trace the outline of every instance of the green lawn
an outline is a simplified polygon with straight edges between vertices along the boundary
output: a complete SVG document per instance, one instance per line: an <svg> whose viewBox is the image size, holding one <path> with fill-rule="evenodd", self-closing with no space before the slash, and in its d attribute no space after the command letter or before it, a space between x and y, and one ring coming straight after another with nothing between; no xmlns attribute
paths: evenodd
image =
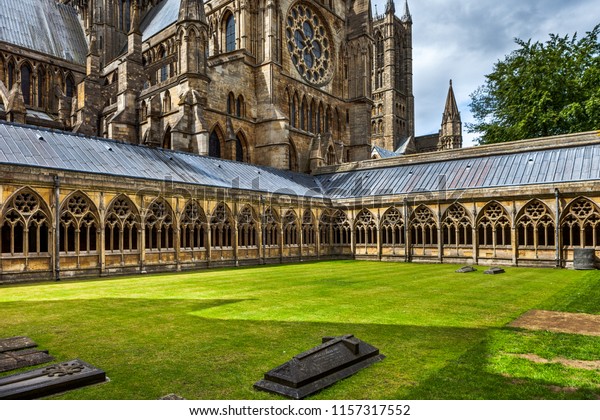
<svg viewBox="0 0 600 420"><path fill-rule="evenodd" d="M280 397L254 390L252 386L267 371L295 355L320 343L321 336L351 334L379 348L387 359L311 397L322 399L529 399L596 398L600 393L600 372L566 367L556 364L538 364L513 355L524 352L550 358L555 356L583 360L600 360L600 338L517 330L504 326L532 308L600 314L600 275L595 271L507 268L505 275L484 275L481 267L476 273L454 274L457 266L349 261L337 261L289 265L215 270L170 274L0 287L0 337L27 335L61 361L78 357L106 371L111 382L59 395L62 399L155 399L172 392L189 399L260 399Z"/></svg>

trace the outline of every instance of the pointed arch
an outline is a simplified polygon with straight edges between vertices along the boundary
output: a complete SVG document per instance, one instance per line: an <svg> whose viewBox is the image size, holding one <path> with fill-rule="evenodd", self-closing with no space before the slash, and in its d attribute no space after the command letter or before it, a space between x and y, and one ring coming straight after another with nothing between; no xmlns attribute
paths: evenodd
<svg viewBox="0 0 600 420"><path fill-rule="evenodd" d="M166 90L163 95L162 104L162 113L165 114L171 112L172 107L172 103L170 91Z"/></svg>
<svg viewBox="0 0 600 420"><path fill-rule="evenodd" d="M32 83L32 79L33 73L32 66L26 61L21 64L20 68L21 80L21 89L25 105L33 105L32 95L33 97Z"/></svg>
<svg viewBox="0 0 600 420"><path fill-rule="evenodd" d="M232 115L234 114L235 104L235 95L230 91L227 97L226 110L226 111L228 115Z"/></svg>
<svg viewBox="0 0 600 420"><path fill-rule="evenodd" d="M478 243L481 248L486 246L494 248L498 246L507 246L511 245L511 222L507 211L498 201L493 201L486 204L479 213L477 224L478 234Z"/></svg>
<svg viewBox="0 0 600 420"><path fill-rule="evenodd" d="M241 118L245 117L245 112L246 114L245 107L245 101L244 96L240 94L237 98L236 101L236 116Z"/></svg>
<svg viewBox="0 0 600 420"><path fill-rule="evenodd" d="M164 133L163 137L162 146L165 149L172 149L172 134L170 126L167 126Z"/></svg>
<svg viewBox="0 0 600 420"><path fill-rule="evenodd" d="M1 241L1 253L10 255L41 256L49 253L50 235L52 222L50 209L39 194L29 187L25 187L12 194L6 202L2 210Z"/></svg>
<svg viewBox="0 0 600 420"><path fill-rule="evenodd" d="M230 52L236 50L236 23L234 14L228 9L223 15L222 24L222 31L224 35L224 41L223 45L225 45L225 52Z"/></svg>
<svg viewBox="0 0 600 420"><path fill-rule="evenodd" d="M309 209L305 209L302 216L302 244L305 245L311 246L316 244L316 233L315 218L313 212Z"/></svg>
<svg viewBox="0 0 600 420"><path fill-rule="evenodd" d="M296 213L293 209L288 209L284 215L283 222L284 244L288 246L292 245L293 246L299 244L299 239L298 235L300 228L298 221L298 217Z"/></svg>
<svg viewBox="0 0 600 420"><path fill-rule="evenodd" d="M86 254L97 254L99 237L100 219L99 213L94 203L86 194L81 191L75 191L65 198L61 207L60 216L59 241L59 252L72 253L78 256Z"/></svg>
<svg viewBox="0 0 600 420"><path fill-rule="evenodd" d="M411 245L426 246L436 245L438 242L436 217L431 209L421 203L413 212L410 218L411 240Z"/></svg>
<svg viewBox="0 0 600 420"><path fill-rule="evenodd" d="M149 204L144 215L145 241L145 249L151 251L151 250L158 251L173 250L175 246L174 241L174 216L173 211L169 203L163 197L158 197Z"/></svg>
<svg viewBox="0 0 600 420"><path fill-rule="evenodd" d="M47 85L46 70L44 66L39 66L37 70L37 75L36 80L37 78L36 95L37 97L36 106L43 109L46 105L47 99Z"/></svg>
<svg viewBox="0 0 600 420"><path fill-rule="evenodd" d="M272 206L268 206L264 211L263 216L263 246L277 246L279 243L279 224L280 220L277 212Z"/></svg>
<svg viewBox="0 0 600 420"><path fill-rule="evenodd" d="M180 246L182 249L195 250L203 250L206 246L206 237L207 233L205 228L207 221L206 215L203 209L196 200L191 199L186 204L181 217L180 226Z"/></svg>
<svg viewBox="0 0 600 420"><path fill-rule="evenodd" d="M553 214L547 205L538 199L533 199L526 203L517 215L516 221L517 231L517 242L520 247L532 248L536 251L541 247L553 247L555 244L555 223Z"/></svg>
<svg viewBox="0 0 600 420"><path fill-rule="evenodd" d="M136 206L128 196L122 194L115 197L108 206L105 218L105 251L111 253L120 253L136 251L139 249L140 214Z"/></svg>
<svg viewBox="0 0 600 420"><path fill-rule="evenodd" d="M377 245L377 224L374 215L367 209L362 209L358 214L356 218L354 227L355 231L355 243L358 245Z"/></svg>
<svg viewBox="0 0 600 420"><path fill-rule="evenodd" d="M307 110L308 106L307 104L306 95L305 94L302 98L301 102L300 111L300 129L305 130L307 129L307 123L306 125L307 115Z"/></svg>
<svg viewBox="0 0 600 420"><path fill-rule="evenodd" d="M441 226L442 226L443 244L446 245L461 246L472 245L473 241L472 226L472 219L470 214L465 207L458 203L454 203L447 208L442 217Z"/></svg>
<svg viewBox="0 0 600 420"><path fill-rule="evenodd" d="M240 209L238 216L238 244L240 247L251 248L257 248L258 244L258 218L255 210L251 205L247 204Z"/></svg>
<svg viewBox="0 0 600 420"><path fill-rule="evenodd" d="M289 141L288 152L288 170L298 172L299 170L298 159L298 155L297 150L294 143L292 139L290 137Z"/></svg>
<svg viewBox="0 0 600 420"><path fill-rule="evenodd" d="M223 149L223 133L218 123L213 129L209 137L208 152L208 156L217 158L221 158L221 154Z"/></svg>
<svg viewBox="0 0 600 420"><path fill-rule="evenodd" d="M397 245L401 245L405 244L404 220L403 219L401 210L395 207L391 207L385 211L381 219L381 224L380 228L381 232L381 242L383 246L389 246L394 247Z"/></svg>
<svg viewBox="0 0 600 420"><path fill-rule="evenodd" d="M334 165L337 163L337 159L335 151L333 144L330 144L327 150L326 159L326 165Z"/></svg>
<svg viewBox="0 0 600 420"><path fill-rule="evenodd" d="M562 214L561 221L562 241L564 246L571 247L595 247L600 246L600 212L597 205L589 198L580 196L572 200L565 208Z"/></svg>
<svg viewBox="0 0 600 420"><path fill-rule="evenodd" d="M211 245L214 248L231 248L233 241L233 222L231 210L229 208L224 202L220 202L216 206L211 215L210 224L212 242Z"/></svg>
<svg viewBox="0 0 600 420"><path fill-rule="evenodd" d="M249 162L248 155L248 143L245 135L243 131L240 129L236 135L236 139L235 146L236 147L235 154L235 160L239 162Z"/></svg>
<svg viewBox="0 0 600 420"><path fill-rule="evenodd" d="M68 72L65 79L65 95L70 98L74 96L75 92L75 81L73 75L69 72Z"/></svg>
<svg viewBox="0 0 600 420"><path fill-rule="evenodd" d="M345 211L341 210L336 210L333 214L331 218L331 222L333 234L333 245L351 245L351 233L352 227Z"/></svg>

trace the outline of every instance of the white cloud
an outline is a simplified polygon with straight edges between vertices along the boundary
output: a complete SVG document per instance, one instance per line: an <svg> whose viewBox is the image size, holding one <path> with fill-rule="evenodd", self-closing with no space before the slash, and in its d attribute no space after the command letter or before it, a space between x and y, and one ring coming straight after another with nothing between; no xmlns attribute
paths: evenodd
<svg viewBox="0 0 600 420"><path fill-rule="evenodd" d="M491 72L494 64L516 48L515 38L546 41L550 32L563 35L577 32L582 35L600 22L597 0L503 0L463 0L459 2L444 0L408 0L413 20L413 63L416 122L416 135L430 134L439 130L449 79L453 79L453 85L463 122L473 122L468 106L470 102L469 95L485 82L485 75ZM372 0L380 14L384 12L387 0ZM403 15L404 0L396 0L396 15ZM465 147L475 137L465 132Z"/></svg>

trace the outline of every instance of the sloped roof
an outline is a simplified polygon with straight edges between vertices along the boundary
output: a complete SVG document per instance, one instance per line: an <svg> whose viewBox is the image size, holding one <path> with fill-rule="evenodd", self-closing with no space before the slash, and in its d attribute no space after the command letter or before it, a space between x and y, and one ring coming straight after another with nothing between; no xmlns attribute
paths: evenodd
<svg viewBox="0 0 600 420"><path fill-rule="evenodd" d="M178 21L180 2L182 0L164 0L151 9L143 19L140 24L140 30L142 33L142 40L145 41Z"/></svg>
<svg viewBox="0 0 600 420"><path fill-rule="evenodd" d="M223 188L235 188L246 190L310 197L322 195L318 182L314 177L282 170L192 154L148 147L94 137L87 137L71 133L15 124L0 122L0 163L104 175L172 182Z"/></svg>
<svg viewBox="0 0 600 420"><path fill-rule="evenodd" d="M87 42L75 10L72 6L59 3L54 0L3 0L0 9L0 42L12 44L52 56L64 60L81 65L85 65L85 61L88 50Z"/></svg>
<svg viewBox="0 0 600 420"><path fill-rule="evenodd" d="M581 136L585 141L589 136L588 144L571 144L568 137L547 140L553 143L554 147L545 147L541 150L529 150L525 147L526 141L512 147L513 153L506 152L506 145L490 146L485 149L487 153L476 154L477 150L472 151L467 149L451 153L434 153L421 155L411 162L412 157L384 159L389 162L369 161L373 168L317 175L326 195L332 199L445 191L468 190L498 187L534 185L596 180L600 180L600 137L597 132ZM376 167L377 162L386 163L385 167ZM473 156L465 157L467 150ZM492 154L494 149L498 150L498 154ZM399 159L405 159L401 164Z"/></svg>

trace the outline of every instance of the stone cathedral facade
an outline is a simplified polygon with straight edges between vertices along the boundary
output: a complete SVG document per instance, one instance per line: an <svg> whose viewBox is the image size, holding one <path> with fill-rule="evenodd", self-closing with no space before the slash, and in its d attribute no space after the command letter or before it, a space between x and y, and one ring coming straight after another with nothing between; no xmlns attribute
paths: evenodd
<svg viewBox="0 0 600 420"><path fill-rule="evenodd" d="M370 0L22 0L0 11L0 18L6 23L0 31L0 118L88 135L308 173L321 166L362 160L388 153L400 154L460 147L462 142L459 111L453 114L454 131L415 139L412 61L412 19L407 2L398 14L393 0L389 0L384 14L373 16ZM443 140L453 135L458 141Z"/></svg>

